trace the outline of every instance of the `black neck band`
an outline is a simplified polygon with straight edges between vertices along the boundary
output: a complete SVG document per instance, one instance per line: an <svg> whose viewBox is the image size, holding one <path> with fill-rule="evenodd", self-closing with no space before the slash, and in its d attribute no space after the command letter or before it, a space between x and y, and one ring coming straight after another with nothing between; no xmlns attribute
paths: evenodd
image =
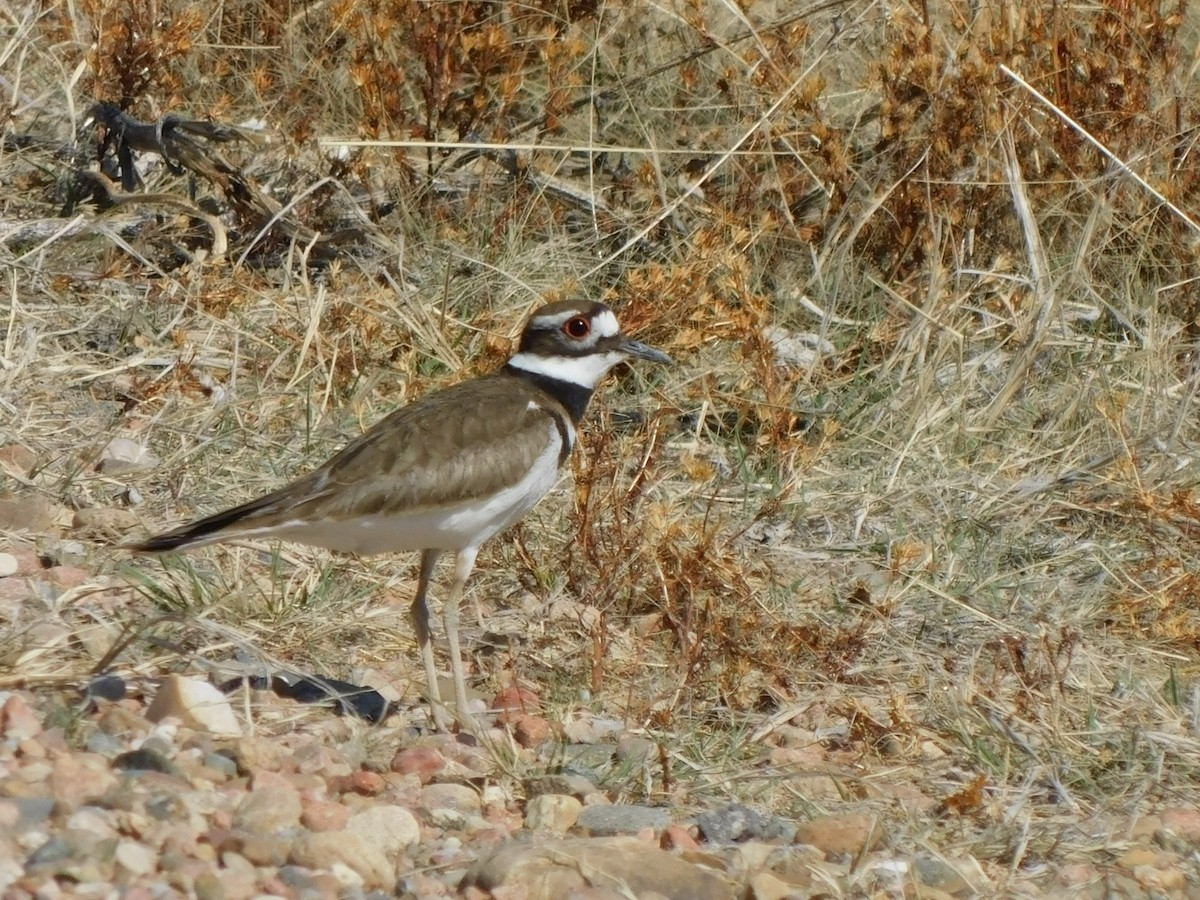
<svg viewBox="0 0 1200 900"><path fill-rule="evenodd" d="M573 422L577 424L581 421L593 392L592 388L531 371L508 364L505 368L508 373L526 380L555 398L565 407Z"/></svg>

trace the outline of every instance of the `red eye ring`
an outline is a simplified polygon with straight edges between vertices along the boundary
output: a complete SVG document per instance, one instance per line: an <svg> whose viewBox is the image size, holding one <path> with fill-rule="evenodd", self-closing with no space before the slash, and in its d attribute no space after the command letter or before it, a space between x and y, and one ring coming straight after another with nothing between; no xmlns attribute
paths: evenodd
<svg viewBox="0 0 1200 900"><path fill-rule="evenodd" d="M565 322L562 327L562 332L569 337L576 340L581 340L585 338L590 334L591 328L591 324L587 317L581 316L575 316Z"/></svg>

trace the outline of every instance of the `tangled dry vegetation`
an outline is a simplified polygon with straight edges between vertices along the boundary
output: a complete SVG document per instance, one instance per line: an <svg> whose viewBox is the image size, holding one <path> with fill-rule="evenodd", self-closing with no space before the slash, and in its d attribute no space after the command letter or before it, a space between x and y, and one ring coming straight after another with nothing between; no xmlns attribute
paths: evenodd
<svg viewBox="0 0 1200 900"><path fill-rule="evenodd" d="M780 774L751 761L778 724L801 724L872 771L899 770L944 801L938 824L908 823L921 840L931 827L1017 870L1088 845L1093 818L1197 796L1200 610L1197 390L1197 15L1183 3L1107 0L1096 4L832 2L806 4L336 1L324 4L84 0L72 5L16 4L4 13L0 242L3 270L0 444L32 451L31 466L7 458L0 483L11 496L80 508L130 509L149 528L241 500L323 460L335 446L412 396L499 363L524 315L540 300L582 292L612 301L627 327L681 361L670 374L627 373L605 391L573 463L574 482L482 555L473 589L509 641L479 661L483 680L527 680L563 711L582 702L642 724L676 762L648 791L738 794L795 814L810 808ZM404 610L413 574L408 559L341 560L303 549L217 551L162 563L126 560L106 534L85 541L86 565L139 588L132 607L68 596L82 630L186 611L130 644L117 663L144 678L240 647L342 678L367 668L409 678L417 668ZM96 663L87 641L40 648L29 612L3 626L2 684L81 681ZM179 138L169 157L123 141L120 125L81 126L96 100ZM116 473L96 462L114 437L131 437L156 455L155 464ZM209 140L164 115L229 127ZM17 536L53 552L61 527Z"/></svg>

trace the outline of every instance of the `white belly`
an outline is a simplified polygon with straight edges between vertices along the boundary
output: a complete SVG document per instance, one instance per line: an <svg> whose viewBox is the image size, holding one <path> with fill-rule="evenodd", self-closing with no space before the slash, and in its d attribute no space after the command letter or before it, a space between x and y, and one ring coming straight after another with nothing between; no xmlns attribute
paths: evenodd
<svg viewBox="0 0 1200 900"><path fill-rule="evenodd" d="M551 439L528 473L520 482L490 497L464 501L450 505L387 514L380 511L371 515L326 522L294 522L270 528L271 537L362 555L433 549L452 551L479 546L489 538L520 519L553 487L559 476L560 439L555 428L551 426Z"/></svg>

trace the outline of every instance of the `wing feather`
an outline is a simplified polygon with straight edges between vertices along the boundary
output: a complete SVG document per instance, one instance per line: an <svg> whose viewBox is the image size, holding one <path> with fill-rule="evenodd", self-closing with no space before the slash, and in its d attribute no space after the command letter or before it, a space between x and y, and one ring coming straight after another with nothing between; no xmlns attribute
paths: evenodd
<svg viewBox="0 0 1200 900"><path fill-rule="evenodd" d="M442 390L394 411L315 470L265 496L128 546L146 553L196 546L250 535L265 536L298 520L327 519L333 522L372 515L429 509L489 495L519 482L545 448L545 441L556 432L550 398L533 402L527 390L513 390L513 377L499 373Z"/></svg>

